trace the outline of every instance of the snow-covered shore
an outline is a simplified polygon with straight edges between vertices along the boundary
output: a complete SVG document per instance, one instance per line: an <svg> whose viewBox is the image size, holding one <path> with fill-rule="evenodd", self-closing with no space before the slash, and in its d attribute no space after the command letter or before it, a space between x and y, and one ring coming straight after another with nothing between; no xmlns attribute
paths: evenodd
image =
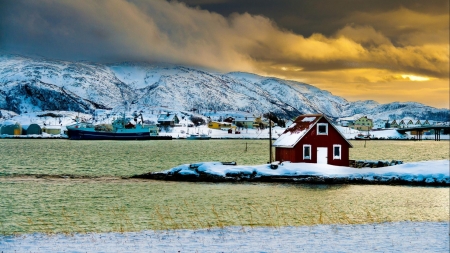
<svg viewBox="0 0 450 253"><path fill-rule="evenodd" d="M449 222L394 222L390 223L364 224L360 225L322 225L295 227L230 227L207 229L191 230L148 231L120 233L96 233L65 235L61 234L55 235L33 234L18 236L0 236L0 248L5 252L357 252L449 252Z"/></svg>
<svg viewBox="0 0 450 253"><path fill-rule="evenodd" d="M0 125L5 125L19 123L22 125L38 124L42 127L46 126L61 127L61 135L52 135L30 136L25 135L19 136L14 136L0 135L0 138L68 138L63 134L67 126L75 123L75 118L79 117L87 121L92 121L93 124L110 124L113 118L121 115L122 111L96 110L96 114L95 121L93 121L93 115L68 111L56 111L34 112L26 113L19 115L3 112L5 116L9 120L0 119ZM206 124L194 127L192 121L186 116L174 127L160 129L160 135L171 136L175 139L184 139L190 135L195 133L208 135L213 139L268 139L270 134L274 140L279 137L286 129L278 126L273 127L271 135L268 128L262 130L257 128L241 129L240 134L228 133L228 131L219 129L212 129ZM370 135L374 138L380 139L403 140L408 140L414 137L409 132L402 134L395 129L379 129L370 131ZM213 119L231 117L253 117L251 113L235 112L219 112L207 114ZM336 127L346 139L354 139L359 134L367 134L367 131L361 131L341 126L336 125ZM165 108L156 108L143 111L143 118L151 122L157 122L158 116L156 112ZM434 136L430 133L426 133L421 137L425 140L434 140ZM445 140L450 140L450 135L446 134L442 134L440 139ZM172 111L178 115L188 115L188 112ZM196 115L203 118L207 119L204 115ZM52 116L44 116L42 115L54 115Z"/></svg>
<svg viewBox="0 0 450 253"><path fill-rule="evenodd" d="M326 164L294 163L284 162L276 166L269 164L249 166L232 165L228 165L221 162L207 162L191 164L184 164L159 173L151 173L134 176L135 177L170 180L207 181L276 181L319 183L366 183L389 184L443 185L450 185L449 166L449 160L441 160L437 161L431 161L415 162L379 168L358 168L335 166Z"/></svg>

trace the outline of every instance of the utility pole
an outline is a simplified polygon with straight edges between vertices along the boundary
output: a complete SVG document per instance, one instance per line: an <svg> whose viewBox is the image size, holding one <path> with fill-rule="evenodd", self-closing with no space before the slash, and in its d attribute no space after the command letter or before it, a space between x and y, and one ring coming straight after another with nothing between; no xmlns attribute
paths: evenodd
<svg viewBox="0 0 450 253"><path fill-rule="evenodd" d="M271 120L269 117L269 142L270 146L269 144L270 153L269 151L270 156L269 163L272 163L272 133L271 128L272 130L271 125Z"/></svg>

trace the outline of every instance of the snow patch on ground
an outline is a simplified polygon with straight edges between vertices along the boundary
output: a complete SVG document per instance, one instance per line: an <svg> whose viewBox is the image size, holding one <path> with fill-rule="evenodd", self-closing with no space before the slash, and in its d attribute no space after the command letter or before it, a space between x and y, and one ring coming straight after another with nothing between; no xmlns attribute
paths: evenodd
<svg viewBox="0 0 450 253"><path fill-rule="evenodd" d="M369 181L375 181L375 178L382 178L383 181L388 181L397 178L410 182L416 182L425 180L428 183L436 182L450 184L449 168L449 160L440 160L436 161L427 161L407 163L399 165L377 168L356 168L324 164L302 163L296 163L284 162L278 165L277 169L272 169L270 164L248 166L238 165L235 166L225 165L220 162L205 162L193 164L184 164L163 172L164 173L178 173L182 175L198 175L199 172L213 175L224 176L228 174L237 174L263 176L320 176L326 178L334 178L363 179Z"/></svg>
<svg viewBox="0 0 450 253"><path fill-rule="evenodd" d="M449 222L395 222L389 223L354 225L323 225L292 227L232 227L192 230L149 231L120 233L94 233L67 235L59 234L55 235L33 234L18 236L0 236L0 248L6 252L357 252L449 252Z"/></svg>

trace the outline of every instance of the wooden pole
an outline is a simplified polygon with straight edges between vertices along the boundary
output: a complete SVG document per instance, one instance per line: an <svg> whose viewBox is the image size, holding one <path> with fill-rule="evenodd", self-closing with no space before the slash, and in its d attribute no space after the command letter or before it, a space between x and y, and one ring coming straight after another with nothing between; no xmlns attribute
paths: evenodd
<svg viewBox="0 0 450 253"><path fill-rule="evenodd" d="M272 163L272 140L271 121L269 117L269 140L270 146L269 144L270 153L269 151L270 156L269 163Z"/></svg>

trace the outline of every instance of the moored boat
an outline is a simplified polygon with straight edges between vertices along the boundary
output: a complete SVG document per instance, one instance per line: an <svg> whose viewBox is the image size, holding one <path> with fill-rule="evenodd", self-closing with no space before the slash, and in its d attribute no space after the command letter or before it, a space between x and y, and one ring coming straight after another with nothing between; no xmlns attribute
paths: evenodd
<svg viewBox="0 0 450 253"><path fill-rule="evenodd" d="M368 135L359 134L355 136L355 140L369 140L372 138L370 137L372 136Z"/></svg>
<svg viewBox="0 0 450 253"><path fill-rule="evenodd" d="M191 134L185 139L192 140L207 140L211 139L211 136L204 134Z"/></svg>
<svg viewBox="0 0 450 253"><path fill-rule="evenodd" d="M158 128L156 125L144 125L142 119L140 123L135 124L131 123L131 118L127 118L123 117L114 120L111 125L106 124L98 125L94 125L90 123L82 122L78 122L75 124L67 126L69 140L171 140L172 136L163 136L159 135Z"/></svg>

